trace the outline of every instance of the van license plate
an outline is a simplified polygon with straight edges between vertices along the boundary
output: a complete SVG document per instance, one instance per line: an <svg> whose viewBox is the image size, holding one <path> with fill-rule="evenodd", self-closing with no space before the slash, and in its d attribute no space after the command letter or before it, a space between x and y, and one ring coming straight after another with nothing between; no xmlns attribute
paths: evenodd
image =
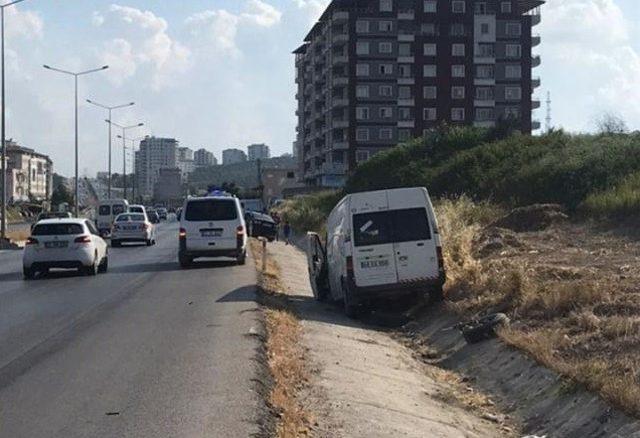
<svg viewBox="0 0 640 438"><path fill-rule="evenodd" d="M366 269L371 268L386 267L390 264L388 260L372 260L370 261L362 261L361 264L361 268Z"/></svg>
<svg viewBox="0 0 640 438"><path fill-rule="evenodd" d="M222 234L223 233L219 230L209 230L205 231L201 231L202 238L203 237L220 237Z"/></svg>

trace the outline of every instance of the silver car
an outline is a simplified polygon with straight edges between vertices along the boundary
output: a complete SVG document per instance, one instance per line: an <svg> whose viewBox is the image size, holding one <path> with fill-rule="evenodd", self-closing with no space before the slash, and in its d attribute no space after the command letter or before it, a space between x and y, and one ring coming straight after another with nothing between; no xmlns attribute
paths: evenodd
<svg viewBox="0 0 640 438"><path fill-rule="evenodd" d="M150 246L156 243L156 231L155 227L148 219L146 214L138 213L122 213L115 218L111 233L111 247L119 247L122 243L131 242L143 242Z"/></svg>

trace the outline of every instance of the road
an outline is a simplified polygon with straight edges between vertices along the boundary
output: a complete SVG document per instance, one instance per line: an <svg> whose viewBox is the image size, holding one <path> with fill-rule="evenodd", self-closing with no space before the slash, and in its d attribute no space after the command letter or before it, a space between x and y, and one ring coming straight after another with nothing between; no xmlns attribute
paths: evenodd
<svg viewBox="0 0 640 438"><path fill-rule="evenodd" d="M85 277L72 273L54 273L45 278L27 282L21 279L21 251L0 252L0 437L22 438L55 437L169 437L248 436L257 432L263 406L253 382L260 377L256 359L259 343L257 338L248 334L259 328L253 263L241 266L223 262L209 262L187 271L177 266L177 224L159 225L158 246L148 248L143 246L110 249L110 272L94 277Z"/></svg>

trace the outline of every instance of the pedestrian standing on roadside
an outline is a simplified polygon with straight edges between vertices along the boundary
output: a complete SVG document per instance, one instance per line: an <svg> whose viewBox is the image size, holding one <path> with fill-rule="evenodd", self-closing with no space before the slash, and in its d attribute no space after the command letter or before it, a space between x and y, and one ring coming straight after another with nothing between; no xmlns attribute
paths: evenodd
<svg viewBox="0 0 640 438"><path fill-rule="evenodd" d="M283 230L285 242L286 245L289 245L290 241L291 229L290 225L288 221L285 221L284 223Z"/></svg>

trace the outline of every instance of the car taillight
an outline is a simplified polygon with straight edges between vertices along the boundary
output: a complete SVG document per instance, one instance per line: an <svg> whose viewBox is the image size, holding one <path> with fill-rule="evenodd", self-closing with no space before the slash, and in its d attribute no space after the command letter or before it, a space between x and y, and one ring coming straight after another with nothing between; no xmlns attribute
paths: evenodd
<svg viewBox="0 0 640 438"><path fill-rule="evenodd" d="M236 232L237 230L237 235L243 235L244 233L244 227L241 225L237 227Z"/></svg>
<svg viewBox="0 0 640 438"><path fill-rule="evenodd" d="M38 240L32 237L29 237L26 242L25 244L28 245L36 245L40 242Z"/></svg>
<svg viewBox="0 0 640 438"><path fill-rule="evenodd" d="M77 243L85 244L87 243L91 243L91 239L90 236L86 235L82 236L80 236L75 239L74 242Z"/></svg>
<svg viewBox="0 0 640 438"><path fill-rule="evenodd" d="M179 238L183 239L186 238L186 230L184 228L180 228L179 231Z"/></svg>

